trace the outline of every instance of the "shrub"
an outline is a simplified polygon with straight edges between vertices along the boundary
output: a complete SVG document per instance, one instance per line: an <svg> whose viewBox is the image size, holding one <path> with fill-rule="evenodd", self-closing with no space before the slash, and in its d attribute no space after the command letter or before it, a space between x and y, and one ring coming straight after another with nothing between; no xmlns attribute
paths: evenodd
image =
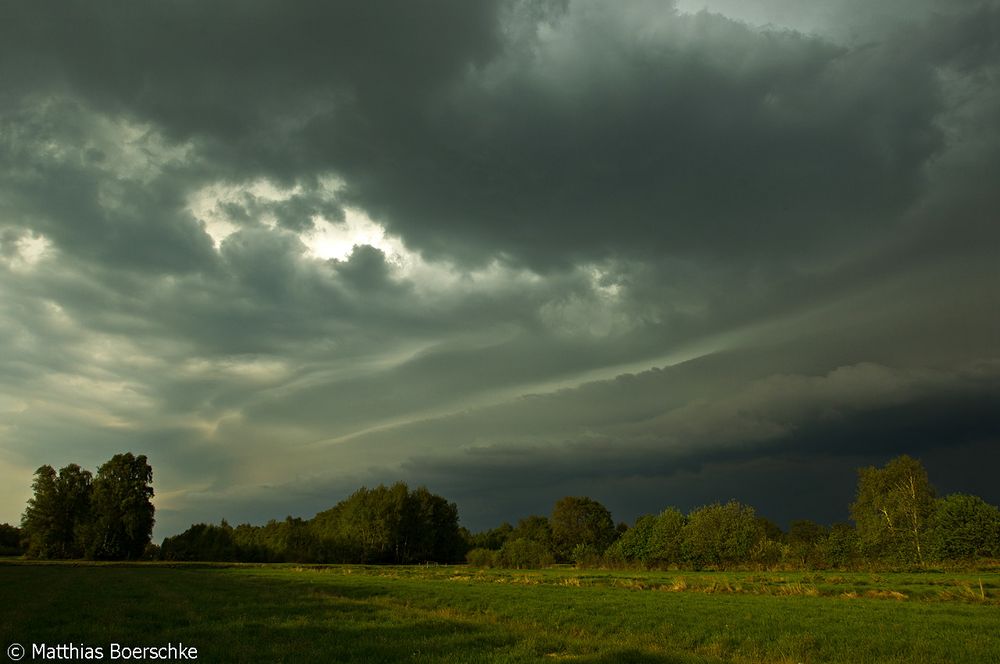
<svg viewBox="0 0 1000 664"><path fill-rule="evenodd" d="M474 548L466 553L466 561L470 566L489 568L498 566L498 552L490 549L482 548Z"/></svg>
<svg viewBox="0 0 1000 664"><path fill-rule="evenodd" d="M571 553L571 558L577 567L599 567L602 562L602 552L592 545L582 544L578 544L573 549Z"/></svg>
<svg viewBox="0 0 1000 664"><path fill-rule="evenodd" d="M552 553L545 547L539 543L525 538L519 538L505 543L499 553L499 563L504 567L520 569L529 568L539 568L552 564L554 560Z"/></svg>

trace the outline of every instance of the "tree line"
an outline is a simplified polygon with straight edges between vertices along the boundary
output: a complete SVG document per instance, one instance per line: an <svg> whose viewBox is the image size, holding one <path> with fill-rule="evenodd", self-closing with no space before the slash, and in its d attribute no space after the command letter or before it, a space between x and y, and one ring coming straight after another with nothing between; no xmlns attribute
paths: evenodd
<svg viewBox="0 0 1000 664"><path fill-rule="evenodd" d="M457 506L423 487L411 491L405 483L399 482L389 487L361 488L346 499L307 520L289 517L282 521L273 520L262 526L243 524L233 527L224 520L220 525L196 524L183 533L164 539L159 556L165 560L183 560L269 562L405 564L427 562L461 562L467 549L459 527Z"/></svg>
<svg viewBox="0 0 1000 664"><path fill-rule="evenodd" d="M904 454L881 466L859 469L856 498L850 508L852 522L825 526L806 519L792 521L787 532L740 502L714 503L684 513L673 507L639 518L631 525L615 524L608 509L593 498L568 496L556 502L550 515L533 515L474 534L460 526L457 506L423 487L412 490L404 483L360 489L331 508L306 519L289 517L263 525L195 524L179 535L166 538L159 549L148 544L153 522L151 471L144 456L118 455L98 469L96 478L72 463L57 473L47 465L36 471L33 494L19 529L0 524L0 556L18 552L40 558L158 558L163 560L390 564L467 562L472 565L530 569L556 563L611 567L680 568L786 567L795 568L919 567L933 563L1000 557L1000 510L975 496L957 493L939 498L920 462Z"/></svg>
<svg viewBox="0 0 1000 664"><path fill-rule="evenodd" d="M882 466L859 469L856 499L849 508L854 525L840 523L827 527L807 519L792 521L787 532L755 512L753 507L733 501L702 506L685 514L672 506L657 514L640 516L631 527L613 524L608 509L588 498L564 498L555 504L551 517L533 516L474 535L470 540L469 563L474 565L531 568L557 562L572 562L582 566L681 568L785 567L794 568L922 567L927 564L1000 557L1000 510L975 496L957 493L938 498L921 463L905 454Z"/></svg>

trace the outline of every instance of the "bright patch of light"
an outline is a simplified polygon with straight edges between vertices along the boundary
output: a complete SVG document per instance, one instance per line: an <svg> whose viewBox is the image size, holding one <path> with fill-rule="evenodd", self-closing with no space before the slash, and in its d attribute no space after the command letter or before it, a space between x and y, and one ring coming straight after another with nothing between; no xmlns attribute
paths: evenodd
<svg viewBox="0 0 1000 664"><path fill-rule="evenodd" d="M218 250L223 241L237 230L236 225L222 219L215 218L213 219L202 219L205 231L212 239L214 247Z"/></svg>
<svg viewBox="0 0 1000 664"><path fill-rule="evenodd" d="M1 258L12 270L18 271L29 270L33 268L44 258L51 248L52 244L44 235L25 233L12 242L14 251L8 254L5 260Z"/></svg>
<svg viewBox="0 0 1000 664"><path fill-rule="evenodd" d="M33 236L25 236L20 239L18 246L21 259L29 265L34 265L41 259L51 245L47 238L42 235L35 235Z"/></svg>
<svg viewBox="0 0 1000 664"><path fill-rule="evenodd" d="M224 240L239 229L239 224L232 219L226 210L226 205L243 205L250 201L273 203L285 201L300 193L302 188L297 185L291 188L282 188L265 178L245 183L217 183L201 188L189 197L187 206L190 213L202 223L205 231L211 238L217 250ZM267 213L253 220L271 229L276 228L276 220Z"/></svg>
<svg viewBox="0 0 1000 664"><path fill-rule="evenodd" d="M621 289L620 285L609 279L607 273L594 265L588 270L592 287L595 293L599 295L602 299L609 300L617 298Z"/></svg>
<svg viewBox="0 0 1000 664"><path fill-rule="evenodd" d="M311 255L321 259L347 260L353 252L355 246L368 245L381 250L386 256L386 260L400 268L412 263L415 257L409 253L398 239L387 235L383 227L370 219L364 212L353 208L346 208L344 222L331 222L321 217L313 217L314 229L299 237L308 248Z"/></svg>

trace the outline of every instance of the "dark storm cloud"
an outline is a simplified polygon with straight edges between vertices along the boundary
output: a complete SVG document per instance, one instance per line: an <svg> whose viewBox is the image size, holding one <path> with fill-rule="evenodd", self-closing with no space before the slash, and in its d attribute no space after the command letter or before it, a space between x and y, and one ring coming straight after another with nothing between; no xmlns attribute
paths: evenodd
<svg viewBox="0 0 1000 664"><path fill-rule="evenodd" d="M66 88L113 110L125 109L150 117L180 135L207 134L237 142L255 138L244 135L279 121L307 121L313 105L324 105L331 96L375 94L384 100L403 99L461 70L469 61L487 56L496 42L495 3L446 1L425 3L319 2L285 3L265 0L252 2L102 3L6 3L4 10L4 76L18 88L46 90Z"/></svg>
<svg viewBox="0 0 1000 664"><path fill-rule="evenodd" d="M177 138L195 137L221 173L266 173L280 180L325 167L347 179L347 198L376 214L415 247L468 261L503 255L538 266L623 252L758 256L813 255L891 230L922 190L925 164L945 146L936 118L946 106L938 79L939 67L974 67L995 53L988 26L997 24L997 11L986 9L940 20L854 48L791 32L763 32L715 14L683 15L660 3L633 3L623 7L575 3L541 12L529 4L449 3L436 8L355 3L328 5L258 3L233 11L222 3L136 6L112 13L88 4L48 12L42 7L12 9L21 28L6 38L8 70L33 72L21 85L38 90L69 89L99 104L151 119Z"/></svg>
<svg viewBox="0 0 1000 664"><path fill-rule="evenodd" d="M619 520L674 504L686 510L714 500L733 498L756 505L762 513L786 525L791 518L844 519L853 496L856 469L906 452L925 459L942 491L972 491L994 502L1000 499L989 473L975 472L973 458L990 464L998 460L994 442L1000 434L1000 421L993 407L1000 395L1000 368L996 363L974 364L955 370L902 370L874 364L847 365L822 374L766 374L783 363L779 357L754 353L724 353L670 367L514 401L445 418L425 420L338 444L337 458L345 461L366 448L380 449L382 456L403 459L402 467L378 465L329 479L321 472L267 490L277 504L288 505L292 494L304 513L322 508L331 495L342 495L361 483L389 482L403 475L459 501L468 526L481 528L531 513L546 513L557 498L569 494L590 494L610 505Z"/></svg>
<svg viewBox="0 0 1000 664"><path fill-rule="evenodd" d="M660 370L589 385L440 420L430 420L367 436L355 443L391 449L399 440L413 455L402 468L371 469L369 482L382 481L400 472L475 504L484 493L529 506L530 511L545 511L564 493L594 493L623 510L622 519L672 503L691 508L702 502L732 497L751 503L778 519L802 518L814 507L830 518L843 518L854 487L853 469L904 453L935 458L953 490L955 477L941 461L950 449L959 452L973 445L990 460L998 456L990 445L1000 437L1000 421L994 406L1000 396L1000 367L995 362L968 366L956 371L900 370L873 364L840 367L822 375L776 374L747 380L763 368L760 358L723 354ZM807 469L810 463L837 470L839 486L826 481L822 500L788 505L789 485L802 484L802 474L817 480L815 469ZM457 439L460 455L423 454L427 439ZM966 487L996 502L1000 496L990 481L970 475ZM489 510L482 504L466 513L478 523ZM841 502L830 503L831 496L842 496Z"/></svg>
<svg viewBox="0 0 1000 664"><path fill-rule="evenodd" d="M593 493L626 517L674 502L683 506L733 496L774 508L790 490L819 515L835 516L854 467L903 451L922 453L959 490L957 464L995 443L1000 289L996 186L1000 173L1000 7L996 4L841 0L814 7L779 0L683 2L664 2L349 2L1 3L0 17L0 472L26 490L34 466L75 461L94 466L121 449L139 446L154 459L167 529L222 516L255 520L322 509L366 481L422 480L459 503L471 524L546 510L561 493ZM680 11L701 4L729 15ZM840 488L816 466L836 468Z"/></svg>
<svg viewBox="0 0 1000 664"><path fill-rule="evenodd" d="M392 155L375 162L347 146L345 170L355 195L417 246L441 253L503 252L536 266L621 252L778 259L820 256L898 230L899 217L923 194L926 164L946 147L937 119L948 105L939 84L940 68L978 66L996 55L990 26L997 26L997 10L983 10L851 48L790 32L760 32L717 15L673 15L660 5L596 6L573 4L568 12L533 28L532 37L468 74L447 97L434 100L426 131L417 136L411 125L397 131ZM332 143L331 154L342 154L342 143Z"/></svg>

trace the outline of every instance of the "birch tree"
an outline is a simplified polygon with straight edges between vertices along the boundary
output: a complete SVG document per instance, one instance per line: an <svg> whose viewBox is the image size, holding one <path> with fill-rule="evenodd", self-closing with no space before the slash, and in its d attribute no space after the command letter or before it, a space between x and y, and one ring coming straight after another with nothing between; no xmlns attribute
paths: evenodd
<svg viewBox="0 0 1000 664"><path fill-rule="evenodd" d="M859 469L859 477L857 497L851 508L852 519L855 521L863 552L870 559L922 565L925 561L927 532L934 507L935 492L921 463L908 455L893 458L882 468L870 467Z"/></svg>

